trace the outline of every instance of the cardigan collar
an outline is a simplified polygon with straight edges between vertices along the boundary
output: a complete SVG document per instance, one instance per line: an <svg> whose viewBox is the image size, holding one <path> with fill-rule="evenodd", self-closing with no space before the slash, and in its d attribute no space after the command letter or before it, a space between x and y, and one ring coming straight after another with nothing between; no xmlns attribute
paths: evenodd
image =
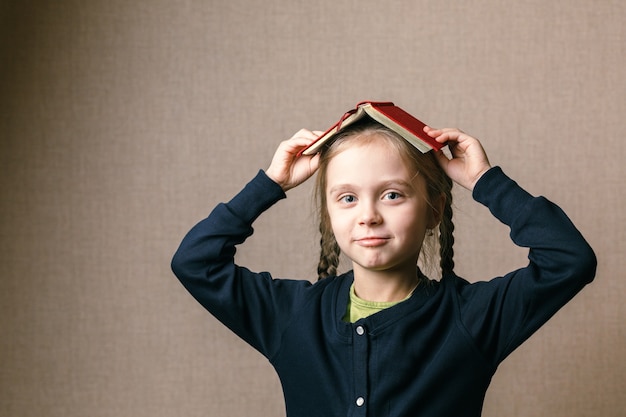
<svg viewBox="0 0 626 417"><path fill-rule="evenodd" d="M393 323L406 317L411 313L416 311L424 307L435 299L437 294L441 292L441 285L439 281L429 279L418 270L421 279L420 283L409 298L393 306L365 318L361 319L354 323L347 323L342 320L346 312L349 296L350 287L354 281L353 271L350 271L337 277L337 287L335 293L335 298L333 315L336 326L336 329L340 336L350 338L354 327L360 325L365 326L369 334L375 334L380 332Z"/></svg>

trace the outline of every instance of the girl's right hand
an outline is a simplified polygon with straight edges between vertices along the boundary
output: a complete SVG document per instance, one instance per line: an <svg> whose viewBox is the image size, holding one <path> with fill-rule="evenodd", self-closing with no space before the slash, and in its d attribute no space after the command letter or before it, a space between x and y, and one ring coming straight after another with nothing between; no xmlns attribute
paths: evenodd
<svg viewBox="0 0 626 417"><path fill-rule="evenodd" d="M451 128L437 129L427 126L423 129L426 133L437 141L448 146L452 157L448 158L442 151L436 153L438 161L448 176L455 182L471 191L481 176L491 168L488 158L479 140L457 129Z"/></svg>
<svg viewBox="0 0 626 417"><path fill-rule="evenodd" d="M299 185L312 176L316 171L319 165L319 154L308 156L307 155L297 156L298 152L318 138L322 132L318 131L310 131L305 129L301 129L291 138L281 143L277 149L270 165L266 172L269 178L278 184L286 193L286 191Z"/></svg>

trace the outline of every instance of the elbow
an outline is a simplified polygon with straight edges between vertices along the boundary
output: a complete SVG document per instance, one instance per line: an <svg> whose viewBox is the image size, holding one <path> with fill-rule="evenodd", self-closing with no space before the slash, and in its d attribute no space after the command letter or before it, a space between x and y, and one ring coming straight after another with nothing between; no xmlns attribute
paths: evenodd
<svg viewBox="0 0 626 417"><path fill-rule="evenodd" d="M178 276L179 274L178 272L180 269L180 264L176 254L175 254L172 259L170 263L170 267L175 276L179 277Z"/></svg>
<svg viewBox="0 0 626 417"><path fill-rule="evenodd" d="M202 272L197 261L189 257L189 254L184 251L179 250L174 255L170 263L170 267L174 275L184 287L188 288L191 284Z"/></svg>
<svg viewBox="0 0 626 417"><path fill-rule="evenodd" d="M582 286L589 284L594 280L597 268L597 258L592 248L585 242L580 248L580 249L573 254L573 265L575 269L575 274Z"/></svg>
<svg viewBox="0 0 626 417"><path fill-rule="evenodd" d="M182 245L171 258L170 267L173 273L183 285L187 286L189 283L208 276L210 272L223 263L217 261L218 257L207 256L201 252L198 248L192 246Z"/></svg>
<svg viewBox="0 0 626 417"><path fill-rule="evenodd" d="M184 257L182 251L178 250L174 255L170 263L170 267L175 276L180 280L183 280L186 274L185 271L189 270L187 266L188 263L185 256Z"/></svg>
<svg viewBox="0 0 626 417"><path fill-rule="evenodd" d="M597 258L592 248L588 246L584 257L584 261L581 264L581 269L583 273L586 278L586 284L591 283L594 279L596 274L597 266Z"/></svg>

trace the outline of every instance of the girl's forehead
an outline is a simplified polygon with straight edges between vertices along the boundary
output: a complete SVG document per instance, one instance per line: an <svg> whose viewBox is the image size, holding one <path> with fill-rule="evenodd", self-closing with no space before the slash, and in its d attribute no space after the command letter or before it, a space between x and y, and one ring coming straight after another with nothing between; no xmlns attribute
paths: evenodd
<svg viewBox="0 0 626 417"><path fill-rule="evenodd" d="M373 163L388 162L401 165L409 171L417 171L416 161L408 155L403 147L396 140L379 133L371 133L367 134L362 134L347 138L338 146L328 160L329 166L333 164L333 160L337 159L341 160L342 164L348 164L361 165L369 162Z"/></svg>
<svg viewBox="0 0 626 417"><path fill-rule="evenodd" d="M338 144L332 157L334 157L346 151L353 150L366 152L372 148L376 148L377 152L382 152L388 157L398 158L402 156L402 151L401 147L396 140L377 132L363 132L365 133L356 134L345 138Z"/></svg>
<svg viewBox="0 0 626 417"><path fill-rule="evenodd" d="M326 174L328 185L337 181L342 182L347 181L356 183L375 182L384 179L397 179L409 183L415 176L416 171L401 154L399 149L386 141L369 142L353 142L353 146L348 146L338 152L329 160Z"/></svg>
<svg viewBox="0 0 626 417"><path fill-rule="evenodd" d="M364 160L389 159L397 160L401 158L400 152L391 144L386 141L376 140L375 141L369 140L366 141L352 140L339 147L334 155L329 160L329 164L332 164L334 160L341 159L345 162L351 162L358 163Z"/></svg>

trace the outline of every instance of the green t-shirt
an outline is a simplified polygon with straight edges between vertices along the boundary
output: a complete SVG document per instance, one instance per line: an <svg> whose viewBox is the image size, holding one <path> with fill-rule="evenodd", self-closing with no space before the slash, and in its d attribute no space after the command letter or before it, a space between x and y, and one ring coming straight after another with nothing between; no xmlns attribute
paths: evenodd
<svg viewBox="0 0 626 417"><path fill-rule="evenodd" d="M350 295L345 315L344 314L343 321L353 323L361 319L393 306L411 297L412 292L404 299L399 301L385 302L379 302L363 300L356 295L354 288L354 284L351 285L350 291Z"/></svg>

